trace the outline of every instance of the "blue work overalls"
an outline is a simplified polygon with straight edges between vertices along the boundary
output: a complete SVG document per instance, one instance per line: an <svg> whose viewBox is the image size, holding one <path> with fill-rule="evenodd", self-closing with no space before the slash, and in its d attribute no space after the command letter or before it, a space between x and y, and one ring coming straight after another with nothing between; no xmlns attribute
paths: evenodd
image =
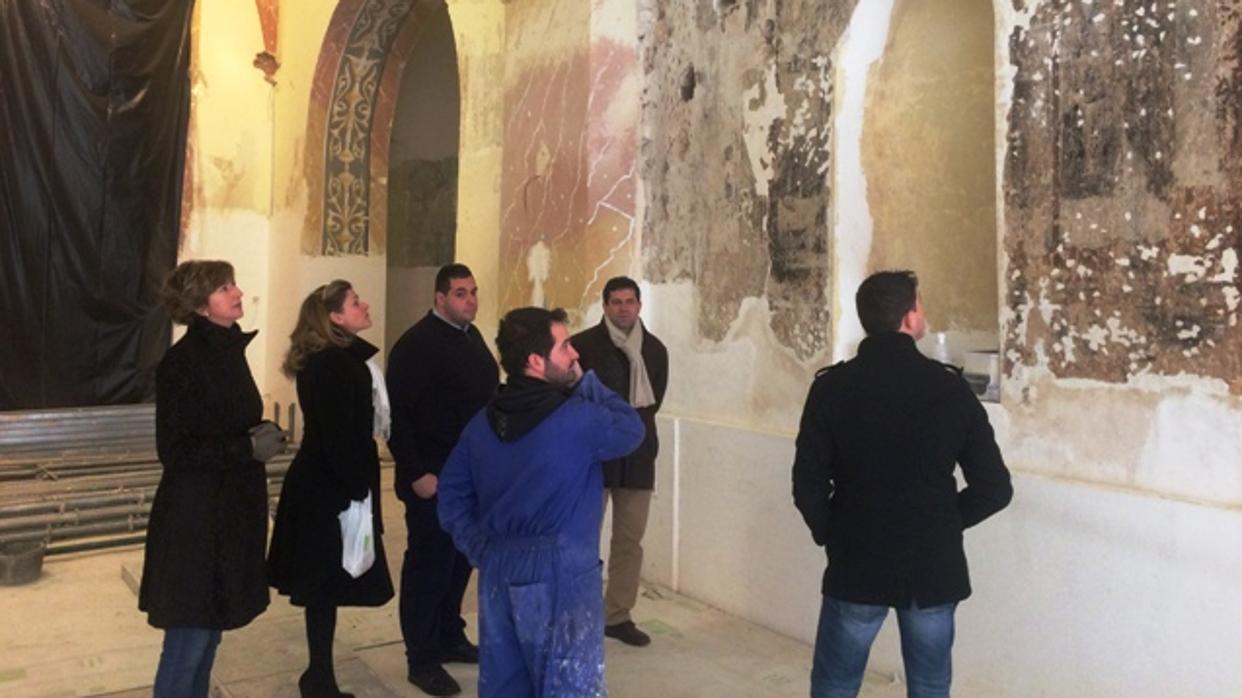
<svg viewBox="0 0 1242 698"><path fill-rule="evenodd" d="M601 461L626 455L642 441L645 431L637 412L588 371L571 396L528 433L510 442L500 441L482 411L467 425L441 473L438 485L438 515L456 545L479 569L480 664L479 695L483 698L585 698L605 695L601 566L598 555L600 522L603 510L603 479Z"/></svg>
<svg viewBox="0 0 1242 698"><path fill-rule="evenodd" d="M605 696L601 565L596 550L561 546L556 535L492 540L479 577L479 612L481 652L479 698L563 697L574 698Z"/></svg>

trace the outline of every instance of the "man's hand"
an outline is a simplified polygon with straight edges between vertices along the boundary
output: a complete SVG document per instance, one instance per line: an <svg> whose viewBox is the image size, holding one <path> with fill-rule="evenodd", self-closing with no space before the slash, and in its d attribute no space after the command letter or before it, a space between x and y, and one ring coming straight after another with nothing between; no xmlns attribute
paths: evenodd
<svg viewBox="0 0 1242 698"><path fill-rule="evenodd" d="M573 394L589 402L598 403L602 402L607 394L611 394L599 380L597 375L592 370L583 374L575 384L573 390Z"/></svg>
<svg viewBox="0 0 1242 698"><path fill-rule="evenodd" d="M423 499L429 499L435 495L437 490L438 479L435 474L428 473L415 480L412 484L412 488L417 497Z"/></svg>

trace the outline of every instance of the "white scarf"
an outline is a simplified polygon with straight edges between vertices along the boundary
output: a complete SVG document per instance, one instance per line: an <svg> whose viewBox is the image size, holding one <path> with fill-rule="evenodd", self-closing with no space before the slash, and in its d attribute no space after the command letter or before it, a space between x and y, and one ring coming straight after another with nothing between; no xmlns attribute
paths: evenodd
<svg viewBox="0 0 1242 698"><path fill-rule="evenodd" d="M616 326L605 316L604 320L611 339L615 346L623 351L629 360L630 370L629 403L636 408L654 405L656 401L641 352L644 336L642 322L638 319L628 335L621 329Z"/></svg>
<svg viewBox="0 0 1242 698"><path fill-rule="evenodd" d="M372 380L372 396L374 412L373 434L386 440L389 438L391 430L391 409L384 376L373 356L365 362L370 371Z"/></svg>

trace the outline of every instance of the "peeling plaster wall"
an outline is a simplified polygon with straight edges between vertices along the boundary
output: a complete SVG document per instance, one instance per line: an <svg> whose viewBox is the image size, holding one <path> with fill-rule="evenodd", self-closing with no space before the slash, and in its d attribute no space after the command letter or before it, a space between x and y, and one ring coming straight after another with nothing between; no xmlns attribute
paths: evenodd
<svg viewBox="0 0 1242 698"><path fill-rule="evenodd" d="M1058 42L1011 54L1028 27L1107 26L1152 5L1138 2L997 0L993 7L997 121L992 158L973 156L963 177L996 186L989 200L957 199L997 218L992 225L961 209L941 219L970 221L980 247L990 226L998 260L979 257L981 294L960 298L964 325L986 324L988 294L998 305L1004 350L1011 351L1002 404L986 405L1016 483L1012 508L964 535L976 594L959 608L954 691L963 695L1232 695L1242 683L1241 603L1233 592L1242 562L1242 408L1235 394L1239 352L1169 343L1134 370L1097 370L1119 362L1112 333L1099 337L1085 368L1055 359L1054 340L1088 330L1096 311L1140 319L1155 343L1161 303L1193 301L1199 319L1221 309L1214 324L1198 321L1200 336L1233 338L1227 314L1234 294L1236 182L1237 57L1181 71L1175 59L1152 78L1112 71L1077 82L1106 94L1141 86L1133 95L1089 97L1100 130L1128 128L1162 92L1182 94L1172 105L1179 124L1146 131L1134 150L1173 159L1164 185L1137 171L1117 174L1127 185L1105 194L1096 171L1114 146L1096 148L1083 139L1072 162L1028 157L1066 139L1062 127L1081 128L1076 118L1013 122L1022 95L1056 95L1029 70L1104 61L1114 68L1144 54L1136 47L1122 54L1108 43ZM791 437L815 360L805 361L774 331L768 297L746 283L766 264L753 231L738 223L750 212L724 193L726 184L766 171L763 156L740 165L725 156L720 134L746 134L746 123L774 123L775 101L758 99L745 117L720 91L759 51L746 46L745 19L763 3L715 2L644 3L640 17L643 69L642 213L645 317L671 348L670 394L660 420L662 447L643 574L735 614L810 642L814 636L824 554L810 543L788 497ZM835 50L832 159L827 287L832 354L849 355L859 332L846 308L862 275L901 247L894 222L913 219L904 202L883 191L896 173L886 161L882 137L907 138L919 128L883 111L879 92L907 100L913 47L904 38L916 13L983 30L985 9L972 4L969 23L959 3L906 3L859 3ZM1187 46L1238 47L1237 3L1179 2L1174 25L1207 19L1212 27L1179 38ZM888 677L903 672L894 623L889 622L873 648L869 668ZM1073 256L1040 246L1056 219L1064 230L1081 213ZM1129 244L1130 264L1102 263L1075 271L1101 245L1113 255ZM1095 187L1087 199L1071 197L1050 182L1058 176ZM1082 299L1054 287L1076 277L1096 280ZM1147 215L1143 233L1101 223L1101 216L1125 221ZM1183 93L1206 68L1213 90ZM910 183L934 189L942 184L933 171ZM980 102L978 79L959 86ZM697 116L695 102L706 95L715 100ZM940 147L911 139L909 148ZM937 266L954 258L937 250ZM1175 197L1179 180L1190 190Z"/></svg>
<svg viewBox="0 0 1242 698"><path fill-rule="evenodd" d="M1129 486L1166 495L1237 507L1242 501L1242 329L1238 325L1238 257L1242 247L1242 132L1238 122L1242 97L1242 3L1198 0L1166 4L1052 2L1004 4L997 46L1003 93L1004 317L1005 401L1016 437L1011 458L1024 468L1056 475Z"/></svg>
<svg viewBox="0 0 1242 698"><path fill-rule="evenodd" d="M783 2L673 2L662 0L641 3L640 15L644 73L642 167L646 195L643 244L647 276L652 282L692 281L699 294L698 330L704 339L721 341L737 318L744 298L765 298L772 310L770 324L783 345L804 361L824 351L828 343L828 319L823 301L827 289L830 207L829 168L832 154L833 54L854 3Z"/></svg>
<svg viewBox="0 0 1242 698"><path fill-rule="evenodd" d="M1242 395L1242 329L1238 325L1238 255L1242 245L1242 130L1238 112L1242 99L1242 68L1239 64L1242 12L1237 3L1199 0L1151 10L1140 3L1086 5L1045 2L1029 9L1009 33L1009 59L1015 66L1005 169L1006 240L1009 267L1007 364L1046 367L1053 375L1121 383L1143 374L1174 375L1182 373L1220 378L1235 395Z"/></svg>
<svg viewBox="0 0 1242 698"><path fill-rule="evenodd" d="M683 413L786 431L796 422L796 410L813 369L826 362L830 347L830 225L833 218L830 168L833 156L834 54L855 2L733 2L649 0L639 3L639 35L643 80L640 166L643 194L642 242L644 277L653 284L667 285L687 313L656 328L675 339L673 380L686 390L670 389L669 407ZM720 383L718 370L729 356L751 357L731 366L732 381ZM707 384L724 399L714 402L699 398Z"/></svg>

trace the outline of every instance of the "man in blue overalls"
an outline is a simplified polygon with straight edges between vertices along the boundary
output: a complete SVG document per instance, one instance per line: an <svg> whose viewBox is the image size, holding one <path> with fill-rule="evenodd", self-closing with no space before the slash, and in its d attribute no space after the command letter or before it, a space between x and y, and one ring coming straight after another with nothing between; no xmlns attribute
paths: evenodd
<svg viewBox="0 0 1242 698"><path fill-rule="evenodd" d="M598 555L603 496L602 461L627 455L641 443L645 432L640 418L627 401L601 384L592 371L583 375L570 341L563 309L522 308L509 312L501 322L496 342L508 380L494 399L469 422L440 474L438 514L442 525L460 549L479 570L480 698L535 696L576 698L605 695L601 569Z"/></svg>

